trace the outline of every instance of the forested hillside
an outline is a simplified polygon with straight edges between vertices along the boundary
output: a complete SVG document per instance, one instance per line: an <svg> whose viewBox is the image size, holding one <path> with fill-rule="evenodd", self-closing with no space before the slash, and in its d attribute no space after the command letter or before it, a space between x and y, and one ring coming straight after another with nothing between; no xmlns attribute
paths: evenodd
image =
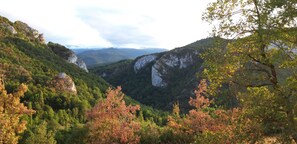
<svg viewBox="0 0 297 144"><path fill-rule="evenodd" d="M97 102L105 97L105 93L109 85L101 78L93 74L88 73L82 68L70 61L63 51L65 48L60 48L61 53L58 53L58 47L55 52L52 48L62 46L52 44L54 43L45 44L44 39L38 31L30 27L26 24L18 21L13 23L4 17L0 17L0 69L1 79L4 83L7 93L11 93L15 92L20 84L26 84L28 89L21 100L28 108L33 109L36 113L29 117L26 116L21 118L27 121L27 128L20 137L19 143L42 143L46 142L51 143L73 143L73 141L79 141L81 137L76 137L78 134L83 136L85 132L84 124L86 123L86 111L96 104ZM166 121L166 117L161 118L158 114L166 116L161 112L155 111L151 108L144 106L141 111L143 117L155 121L159 124L164 124ZM124 99L129 103L140 104L128 97ZM4 142L0 137L0 143ZM65 51L71 52L69 49Z"/></svg>
<svg viewBox="0 0 297 144"><path fill-rule="evenodd" d="M53 43L46 43L45 38L38 31L19 21L11 22L4 17L0 17L0 143L14 144L18 143L31 144L82 144L86 143L95 144L108 144L112 143L123 144L183 144L258 143L297 143L297 43L297 2L293 0L218 0L209 4L203 16L203 20L214 26L211 38L200 40L189 45L166 52L141 56L133 60L126 60L110 65L93 69L89 73L78 59L74 53L62 45ZM136 101L124 94L132 95L132 97L158 109L154 109ZM100 76L108 80L113 86L104 81ZM173 112L163 112L164 108Z"/></svg>

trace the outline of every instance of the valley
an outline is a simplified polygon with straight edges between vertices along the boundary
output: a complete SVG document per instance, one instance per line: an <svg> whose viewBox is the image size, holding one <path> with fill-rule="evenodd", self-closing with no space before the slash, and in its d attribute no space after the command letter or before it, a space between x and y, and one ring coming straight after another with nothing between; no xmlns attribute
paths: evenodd
<svg viewBox="0 0 297 144"><path fill-rule="evenodd" d="M212 2L182 1L159 2L153 1L96 1L50 2L45 0L40 3L28 1L17 3L13 1L2 1L0 8L0 144L167 144L171 144L270 143L297 143L297 2L293 0L216 0Z"/></svg>

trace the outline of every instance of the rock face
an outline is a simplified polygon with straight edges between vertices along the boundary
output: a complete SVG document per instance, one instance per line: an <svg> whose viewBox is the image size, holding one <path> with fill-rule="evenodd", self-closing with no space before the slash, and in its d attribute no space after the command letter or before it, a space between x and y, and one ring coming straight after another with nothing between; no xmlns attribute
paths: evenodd
<svg viewBox="0 0 297 144"><path fill-rule="evenodd" d="M73 52L71 52L71 53L67 59L68 62L71 63L75 64L79 67L87 72L88 72L88 70L86 64L85 65L84 61L77 57L75 53Z"/></svg>
<svg viewBox="0 0 297 144"><path fill-rule="evenodd" d="M60 73L56 76L55 76L51 82L51 86L55 88L57 90L61 92L64 92L74 94L76 95L77 94L77 90L75 85L71 77L66 74L67 73L61 72L63 73Z"/></svg>
<svg viewBox="0 0 297 144"><path fill-rule="evenodd" d="M17 32L14 27L6 23L0 23L0 27L1 27L8 30L11 34L17 34Z"/></svg>
<svg viewBox="0 0 297 144"><path fill-rule="evenodd" d="M44 44L45 44L45 39L42 33L41 35L37 30L32 28L25 23L21 22L22 21L17 21L13 23L11 22L6 18L0 16L0 29L2 29L1 34L0 36L7 35L5 36L12 35L17 35L17 37L21 37L20 38L29 40L34 42L38 42Z"/></svg>
<svg viewBox="0 0 297 144"><path fill-rule="evenodd" d="M183 69L194 64L194 58L198 59L198 54L197 50L192 49L188 49L180 48L179 49L175 49L162 55L158 57L158 55L156 54L149 55L141 57L137 59L134 65L134 70L137 75L137 72L143 68L148 64L152 62L154 63L151 68L151 82L152 86L159 87L165 87L168 85L168 81L165 79L169 79L171 78L166 75L170 75L171 71L178 69Z"/></svg>
<svg viewBox="0 0 297 144"><path fill-rule="evenodd" d="M12 23L7 19L3 17L0 16L0 29L4 29L5 30L0 32L3 33L8 32L8 34L14 34L12 35L17 34L17 32L13 25L13 23Z"/></svg>
<svg viewBox="0 0 297 144"><path fill-rule="evenodd" d="M76 62L75 63L76 65L87 72L88 72L87 66L86 65L84 61L78 58Z"/></svg>
<svg viewBox="0 0 297 144"><path fill-rule="evenodd" d="M163 80L162 75L158 70L158 68L156 68L155 64L152 68L151 77L152 85L156 87L165 87L167 86L167 82L166 84L165 80Z"/></svg>
<svg viewBox="0 0 297 144"><path fill-rule="evenodd" d="M13 34L17 34L17 32L14 28L13 26L8 26L7 29Z"/></svg>
<svg viewBox="0 0 297 144"><path fill-rule="evenodd" d="M183 69L194 64L193 56L198 58L197 52L196 50L188 49L176 49L172 51L172 52L164 54L161 58L158 59L152 67L152 85L156 87L165 87L169 84L168 83L164 78L167 75L174 69Z"/></svg>
<svg viewBox="0 0 297 144"><path fill-rule="evenodd" d="M138 71L149 63L155 60L156 60L157 56L155 55L146 55L148 56L144 56L140 58L136 61L134 65L134 70L136 74Z"/></svg>
<svg viewBox="0 0 297 144"><path fill-rule="evenodd" d="M69 49L68 49L65 47L59 44L54 43L50 42L49 41L48 46L53 52L61 57L70 63L72 63L76 65L87 72L88 72L88 70L86 64L85 65L84 61L77 57L75 53Z"/></svg>

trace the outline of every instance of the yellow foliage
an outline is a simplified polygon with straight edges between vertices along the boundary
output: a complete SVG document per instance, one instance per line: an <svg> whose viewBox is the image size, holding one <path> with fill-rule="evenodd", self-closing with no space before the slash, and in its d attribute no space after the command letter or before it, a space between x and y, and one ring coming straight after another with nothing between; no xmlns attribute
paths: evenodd
<svg viewBox="0 0 297 144"><path fill-rule="evenodd" d="M20 120L21 119L19 118L25 114L31 115L36 111L27 108L24 104L20 102L20 98L24 96L24 94L27 90L28 89L26 85L22 84L19 87L17 91L12 94L7 94L7 92L5 89L4 85L1 81L0 84L0 143L8 143L15 144L18 142L18 138L19 138L18 134L22 132L26 129L26 121Z"/></svg>

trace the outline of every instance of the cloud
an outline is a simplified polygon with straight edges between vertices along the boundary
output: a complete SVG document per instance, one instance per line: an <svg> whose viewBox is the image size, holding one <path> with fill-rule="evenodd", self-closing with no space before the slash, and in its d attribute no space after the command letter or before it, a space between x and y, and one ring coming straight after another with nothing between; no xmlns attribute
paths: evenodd
<svg viewBox="0 0 297 144"><path fill-rule="evenodd" d="M141 31L141 25L144 25L153 20L148 17L142 16L137 16L131 17L131 15L124 14L117 11L112 10L100 9L91 9L78 10L80 11L78 15L79 18L91 27L95 29L100 33L103 38L110 42L116 47L123 47L127 46L140 47L157 47L158 44L154 37L145 33L145 32Z"/></svg>
<svg viewBox="0 0 297 144"><path fill-rule="evenodd" d="M83 47L108 47L112 46L117 47L153 47L172 48L185 45L197 40L208 36L207 32L210 28L208 24L201 22L201 15L206 6L209 1L189 0L186 1L182 0L116 0L57 0L28 0L24 1L20 0L0 0L0 14L8 17L13 20L20 20L25 22L45 34L47 40L56 42L67 45L77 45Z"/></svg>
<svg viewBox="0 0 297 144"><path fill-rule="evenodd" d="M77 5L71 1L59 1L57 0L49 1L29 0L25 1L11 0L1 2L0 9L0 14L5 16L7 14L13 20L19 20L23 21L27 23L31 26L37 29L42 33L43 33L48 41L52 41L67 45L97 46L112 46L112 44L103 38L98 31L92 28L80 19L75 16L76 12L75 10Z"/></svg>

